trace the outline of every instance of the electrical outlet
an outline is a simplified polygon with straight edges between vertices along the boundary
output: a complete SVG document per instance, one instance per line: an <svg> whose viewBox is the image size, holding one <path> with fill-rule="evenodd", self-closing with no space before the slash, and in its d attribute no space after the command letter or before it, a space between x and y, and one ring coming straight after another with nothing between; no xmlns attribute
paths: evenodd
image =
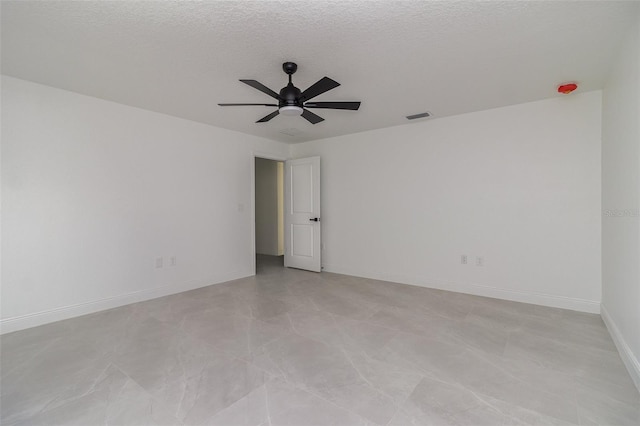
<svg viewBox="0 0 640 426"><path fill-rule="evenodd" d="M170 259L170 266L176 266L176 256L172 256Z"/></svg>
<svg viewBox="0 0 640 426"><path fill-rule="evenodd" d="M466 264L468 263L468 259L467 255L461 255L461 264Z"/></svg>
<svg viewBox="0 0 640 426"><path fill-rule="evenodd" d="M157 259L156 257L156 263L155 261L156 268L162 268L163 266L163 259L162 257L158 257Z"/></svg>
<svg viewBox="0 0 640 426"><path fill-rule="evenodd" d="M484 258L482 257L476 257L476 266L484 266Z"/></svg>

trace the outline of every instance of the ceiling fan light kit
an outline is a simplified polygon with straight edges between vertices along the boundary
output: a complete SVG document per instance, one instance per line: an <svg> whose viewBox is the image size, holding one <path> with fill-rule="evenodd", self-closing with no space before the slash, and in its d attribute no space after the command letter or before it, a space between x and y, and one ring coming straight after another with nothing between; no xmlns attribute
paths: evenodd
<svg viewBox="0 0 640 426"><path fill-rule="evenodd" d="M286 116L298 116L302 114L303 112L303 108L298 106L294 106L292 105L290 106L283 106L279 108L279 113Z"/></svg>
<svg viewBox="0 0 640 426"><path fill-rule="evenodd" d="M351 102L306 102L311 99L341 85L328 77L324 77L315 83L303 92L292 84L292 75L297 71L297 64L290 62L283 63L283 70L288 75L289 83L277 93L255 80L249 80L241 79L240 81L276 99L279 104L237 103L220 103L219 106L261 106L278 107L278 109L259 120L255 123L261 123L270 121L271 119L280 114L287 116L301 116L312 124L317 124L325 119L308 110L308 108L338 109L341 110L358 110L360 106L360 102L355 101Z"/></svg>

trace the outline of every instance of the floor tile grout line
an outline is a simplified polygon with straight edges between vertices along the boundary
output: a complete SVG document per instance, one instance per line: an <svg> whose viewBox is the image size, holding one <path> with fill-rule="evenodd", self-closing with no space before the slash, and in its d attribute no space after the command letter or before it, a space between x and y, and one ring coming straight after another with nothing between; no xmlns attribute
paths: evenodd
<svg viewBox="0 0 640 426"><path fill-rule="evenodd" d="M499 370L511 378L525 385L529 385L523 379L514 375L501 366L494 362L490 359L483 353L475 348L468 348L471 352L483 359L483 360ZM539 366L538 368L546 371L556 373L555 371L542 366ZM543 390L541 391L553 397L557 397L559 395ZM571 375L568 376L572 377ZM574 397L575 400L575 394Z"/></svg>
<svg viewBox="0 0 640 426"><path fill-rule="evenodd" d="M73 402L81 398L90 394L94 389L108 369L111 367L112 363L110 361L105 368L97 375L95 380L88 390L79 395L77 395L64 401L63 403L53 408L48 408L57 401L58 401L59 395L55 397L51 400L46 403L43 407L34 414L28 417L33 418L48 411L65 405L71 402Z"/></svg>
<svg viewBox="0 0 640 426"><path fill-rule="evenodd" d="M326 399L322 395L317 393L313 390L304 386L300 386L288 380L284 373L271 358L268 353L267 356L273 365L280 370L281 376L275 379L281 379L295 388L300 389L325 401L340 409L347 411L361 418L365 418L363 416L351 410L336 404L336 403ZM265 370L258 366L256 367L268 373L270 371ZM317 342L326 345L326 343L315 340ZM251 364L255 366L255 364L245 361ZM300 336L305 338L305 336Z"/></svg>
<svg viewBox="0 0 640 426"><path fill-rule="evenodd" d="M265 402L266 410L268 425L270 426L272 425L270 408L269 401L269 397L268 392L267 383L266 381L263 385L265 394Z"/></svg>
<svg viewBox="0 0 640 426"><path fill-rule="evenodd" d="M371 388L377 393L381 394L381 395L391 399L394 406L398 406L397 405L391 396L380 390L367 379L356 366L355 364L344 348L341 348L341 351L345 357L349 362L353 368L358 374L359 377Z"/></svg>

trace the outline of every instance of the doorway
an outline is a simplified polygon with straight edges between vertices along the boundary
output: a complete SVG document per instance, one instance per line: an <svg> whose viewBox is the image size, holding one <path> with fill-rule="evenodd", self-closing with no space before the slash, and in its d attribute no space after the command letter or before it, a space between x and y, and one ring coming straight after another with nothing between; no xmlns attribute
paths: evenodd
<svg viewBox="0 0 640 426"><path fill-rule="evenodd" d="M256 274L275 267L284 267L283 257L284 253L284 162L255 156L254 170L255 184L255 197L254 201L255 219L255 240Z"/></svg>

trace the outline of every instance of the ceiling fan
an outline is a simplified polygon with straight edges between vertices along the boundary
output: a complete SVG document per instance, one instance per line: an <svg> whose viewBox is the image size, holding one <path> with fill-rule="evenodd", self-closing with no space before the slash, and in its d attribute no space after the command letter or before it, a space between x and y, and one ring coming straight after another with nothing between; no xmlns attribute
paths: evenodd
<svg viewBox="0 0 640 426"><path fill-rule="evenodd" d="M308 102L313 98L341 85L328 77L324 77L315 83L303 92L292 84L292 75L297 71L297 64L290 62L283 63L283 71L288 75L289 81L288 85L281 89L279 94L255 80L240 79L240 81L276 99L278 103L267 104L263 103L220 103L219 106L259 106L278 107L278 109L259 120L256 123L268 122L276 116L280 114L291 116L295 116L300 115L312 124L316 124L325 120L306 108L316 108L350 110L358 110L361 102Z"/></svg>

